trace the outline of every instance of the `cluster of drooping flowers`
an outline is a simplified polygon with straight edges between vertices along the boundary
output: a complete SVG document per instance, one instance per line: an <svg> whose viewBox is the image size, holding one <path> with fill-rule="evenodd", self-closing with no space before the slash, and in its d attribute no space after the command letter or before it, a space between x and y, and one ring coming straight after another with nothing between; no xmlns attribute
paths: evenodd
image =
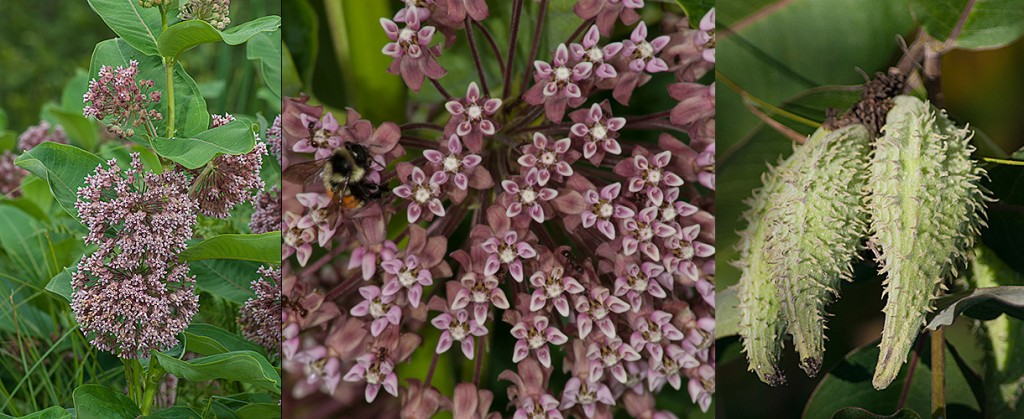
<svg viewBox="0 0 1024 419"><path fill-rule="evenodd" d="M27 151L44 142L51 142L67 144L68 140L64 130L60 125L55 126L51 126L49 122L45 121L41 121L39 125L29 127L18 138L18 149L22 151Z"/></svg>
<svg viewBox="0 0 1024 419"><path fill-rule="evenodd" d="M179 262L178 255L185 247L196 221L197 204L186 195L187 180L184 174L177 172L152 173L144 171L139 155L134 153L129 170L122 170L113 159L87 177L85 186L79 189L75 207L82 222L89 230L84 243L97 246L95 251L81 260L72 276L72 307L82 331L94 337L92 343L99 349L111 352L123 358L147 357L150 350L162 350L177 344L176 335L185 329L198 309L198 296L194 291L195 280L189 273L187 264Z"/></svg>
<svg viewBox="0 0 1024 419"><path fill-rule="evenodd" d="M200 20L208 23L217 29L224 30L230 23L229 12L230 0L189 0L180 7L179 19L184 20Z"/></svg>
<svg viewBox="0 0 1024 419"><path fill-rule="evenodd" d="M239 315L238 322L243 334L247 339L264 347L271 356L276 356L280 349L281 339L281 311L282 307L281 284L281 268L260 267L259 272L261 278L254 280L251 284L256 296L247 300Z"/></svg>
<svg viewBox="0 0 1024 419"><path fill-rule="evenodd" d="M162 119L162 114L156 110L148 108L161 101L161 91L157 90L150 91L155 83L151 80L137 80L139 61L131 60L128 67L119 67L102 66L98 74L98 78L90 80L88 90L83 97L83 102L88 103L83 110L84 116L93 116L101 120L111 116L113 118L106 121L109 130L120 137L125 138L134 136L134 129L143 126L149 133L154 134L153 121Z"/></svg>
<svg viewBox="0 0 1024 419"><path fill-rule="evenodd" d="M173 1L171 0L139 0L139 5L144 8L161 7L168 5Z"/></svg>
<svg viewBox="0 0 1024 419"><path fill-rule="evenodd" d="M188 171L195 179L189 194L198 201L200 213L210 217L227 218L230 210L243 201L253 202L256 198L251 191L263 189L265 185L260 176L263 156L267 154L267 146L257 137L256 144L250 152L238 155L224 154L216 157L200 168ZM235 120L231 115L212 115L211 130Z"/></svg>
<svg viewBox="0 0 1024 419"><path fill-rule="evenodd" d="M527 59L531 66L512 72L523 1L513 1L513 24L508 55L493 49L502 69L501 80L488 79L475 36L494 40L486 26L478 23L490 14L484 0L409 0L394 18L380 21L391 42L382 51L395 59L389 69L417 92L427 80L445 97L445 115L399 126L385 122L375 129L350 108L344 123L303 98L286 100L283 119L285 166L326 158L351 143L365 146L370 156L359 186L380 184L391 192L355 205L334 205L334 199L351 203L356 194L331 198L318 183L285 183L285 255L296 255L297 265L285 264L284 366L295 398L329 393L351 412L360 397L373 404L382 391L400 399L401 412L386 410L389 414L426 418L443 409L459 414L487 416L493 395L478 373L492 342L510 342L516 371L504 371L498 378L512 383L507 393L516 417L609 417L620 409L635 417L673 417L654 408L655 396L667 387L683 391L703 410L708 410L714 390L714 87L697 82L714 67L713 9L694 30L681 17L657 27L667 34L653 37L637 12L643 1L583 0L574 9L584 22L566 42L553 48L550 61L538 58L543 11ZM438 57L464 29L480 79L465 84L465 97L454 97L438 82L447 74ZM676 78L669 94L679 105L651 115L615 115L612 109L628 109L632 93L657 77ZM452 352L475 362L475 380L460 384L447 396L431 385L439 355ZM424 379L398 383L395 370L428 335L437 333L433 365ZM628 40L602 43L618 20L635 26ZM568 379L562 389L547 386L554 374ZM644 131L662 132L656 141L635 135ZM621 107L595 97L606 91ZM374 403L378 412L398 406ZM438 31L447 38L442 44L432 38Z"/></svg>

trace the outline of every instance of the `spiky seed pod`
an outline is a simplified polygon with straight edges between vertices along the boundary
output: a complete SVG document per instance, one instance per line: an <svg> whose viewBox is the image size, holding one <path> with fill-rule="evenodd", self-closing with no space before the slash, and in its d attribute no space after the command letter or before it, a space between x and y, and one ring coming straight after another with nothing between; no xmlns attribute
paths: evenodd
<svg viewBox="0 0 1024 419"><path fill-rule="evenodd" d="M778 171L777 176L782 188L771 198L773 205L766 215L764 221L772 227L766 252L769 257L769 274L778 289L783 313L796 350L800 356L800 366L810 376L816 375L821 365L824 350L825 306L837 298L842 280L850 280L852 273L852 260L856 258L867 229L867 213L864 203L867 169L866 164L870 150L871 137L864 125L856 124L833 131L818 129Z"/></svg>
<svg viewBox="0 0 1024 419"><path fill-rule="evenodd" d="M857 124L835 130L819 129L801 146L796 147L793 154L764 176L762 189L756 190L746 214L748 229L741 234L740 246L742 275L740 286L741 334L751 367L767 384L780 384L784 380L776 365L782 346L782 334L787 331L792 335L805 373L814 376L820 367L824 348L824 307L837 296L841 280L849 278L852 270L851 261L856 256L860 240L866 233L866 211L863 206L867 156L870 148L870 136L865 126Z"/></svg>
<svg viewBox="0 0 1024 419"><path fill-rule="evenodd" d="M886 300L884 325L879 357L873 380L875 389L885 389L896 377L931 307L932 300L945 289L944 281L956 275L984 222L987 193L978 183L985 172L969 157L974 149L969 143L972 132L957 127L943 114L915 97L899 96L894 99L895 107L888 113L883 137L877 140L870 168L868 205L871 219L871 240L881 272L887 276L884 282Z"/></svg>
<svg viewBox="0 0 1024 419"><path fill-rule="evenodd" d="M740 325L739 331L748 360L748 370L754 371L762 381L774 386L785 382L785 377L777 365L782 348L781 338L786 326L781 315L781 304L777 290L771 280L769 264L765 257L766 244L771 226L764 222L764 217L773 205L770 197L782 189L782 185L778 180L778 169L769 167L768 171L762 175L762 187L753 191L753 195L747 202L750 208L743 214L748 227L738 234L740 238L737 247L741 258L735 263L742 271L739 283L739 295Z"/></svg>

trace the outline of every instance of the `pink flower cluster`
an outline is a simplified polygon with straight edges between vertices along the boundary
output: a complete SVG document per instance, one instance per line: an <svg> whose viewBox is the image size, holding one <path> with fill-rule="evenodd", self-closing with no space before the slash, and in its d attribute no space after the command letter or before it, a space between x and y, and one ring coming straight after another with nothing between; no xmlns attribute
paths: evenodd
<svg viewBox="0 0 1024 419"><path fill-rule="evenodd" d="M179 16L181 20L201 20L207 22L216 29L223 30L230 24L229 12L230 0L187 0L180 8L180 14Z"/></svg>
<svg viewBox="0 0 1024 419"><path fill-rule="evenodd" d="M465 97L453 97L435 81L446 75L436 60L445 45L431 41L436 30L451 38L464 29L479 64L473 33L488 30L473 23L489 15L483 0L410 0L393 19L380 20L391 41L382 51L395 59L390 69L417 92L428 78L445 98L443 115L393 128L387 122L375 131L351 109L344 125L298 98L287 101L282 122L286 149L325 158L348 142L365 145L374 165L365 179L374 183L396 182L391 192L355 208L332 208L316 186L300 186L285 195L285 255L296 254L302 272L286 277L285 370L302 377L293 387L294 397L312 397L318 390L351 405L359 395L371 404L382 390L401 399L401 415L427 417L442 409L470 416L486 417L494 394L476 378L447 396L431 386L434 365L424 379L398 383L395 370L430 333L439 337L425 345L438 355L451 352L474 362L478 372L491 342L509 342L516 370L503 372L514 417L611 417L621 409L633 417L674 417L655 408L654 397L667 388L686 392L706 412L714 392L714 87L697 83L713 66L713 24L692 30L684 23L665 23L662 36L650 36L638 13L642 0L581 0L574 9L584 22L570 40L554 48L552 61L535 60L519 75L534 82L492 97L481 68L479 82L467 83ZM627 107L634 90L656 77L675 78L671 94L679 105L651 115L615 116L610 102L594 98L602 90ZM627 41L602 43L618 20L635 27ZM380 141L358 142L352 132L361 124L365 137L384 131ZM658 141L637 139L629 130L662 132ZM560 390L547 385L554 374L568 379ZM512 13L522 13L522 2L515 0ZM397 162L407 149L422 150ZM517 77L504 73L506 84Z"/></svg>
<svg viewBox="0 0 1024 419"><path fill-rule="evenodd" d="M27 151L44 142L52 142L64 144L68 144L68 139L63 129L60 125L52 126L46 121L41 121L39 125L30 127L18 137L18 149L22 151Z"/></svg>
<svg viewBox="0 0 1024 419"><path fill-rule="evenodd" d="M257 297L247 300L238 317L238 323L245 338L265 348L272 357L277 355L281 345L282 296L281 291L281 268L274 269L260 266L259 273L261 277L250 284Z"/></svg>
<svg viewBox="0 0 1024 419"><path fill-rule="evenodd" d="M75 207L82 222L89 230L84 243L97 246L95 251L81 260L72 276L72 307L82 331L94 337L92 343L98 348L125 358L146 357L151 350L163 350L177 343L176 335L185 329L198 310L198 296L194 291L195 278L188 275L188 265L178 261L178 255L185 247L196 221L197 204L185 194L187 187L185 175L177 172L165 172L159 175L144 171L139 155L134 153L130 169L122 171L115 160L108 161L107 168L99 166L80 189Z"/></svg>
<svg viewBox="0 0 1024 419"><path fill-rule="evenodd" d="M93 116L101 120L111 117L113 118L106 121L110 131L123 138L134 136L134 128L144 126L152 135L155 131L152 125L152 121L162 119L162 114L150 108L161 100L161 91L148 91L154 87L153 80L137 80L139 62L131 60L128 67L118 67L102 66L98 74L99 78L90 80L88 90L83 97L83 102L88 103L83 110L84 116Z"/></svg>
<svg viewBox="0 0 1024 419"><path fill-rule="evenodd" d="M225 218L229 216L229 211L244 200L252 202L256 199L251 190L261 191L265 186L260 174L264 156L268 154L266 145L257 138L256 144L250 152L239 155L222 154L216 157L201 168L187 171L195 179L190 194L199 204L200 213L210 217ZM226 113L224 116L212 115L211 129L225 125L235 119Z"/></svg>

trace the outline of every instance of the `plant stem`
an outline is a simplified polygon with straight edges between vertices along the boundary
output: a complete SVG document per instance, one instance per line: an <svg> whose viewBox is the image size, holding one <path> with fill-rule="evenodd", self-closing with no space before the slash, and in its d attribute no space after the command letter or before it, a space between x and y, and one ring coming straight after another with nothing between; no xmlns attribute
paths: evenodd
<svg viewBox="0 0 1024 419"><path fill-rule="evenodd" d="M488 85L486 81L485 72L481 61L480 56L474 36L472 26L470 22L472 21L471 17L467 16L465 22L465 28L467 36L467 40L471 50L475 65L477 70L484 96L490 96Z"/></svg>
<svg viewBox="0 0 1024 419"><path fill-rule="evenodd" d="M193 182L190 186L188 190L188 195L194 198L194 194L200 186L200 184L206 181L210 172L214 169L215 165L213 163L213 159L207 163L202 172L197 176L195 178Z"/></svg>
<svg viewBox="0 0 1024 419"><path fill-rule="evenodd" d="M533 37L530 53L526 62L527 64L527 71L524 72L523 78L521 86L525 87L529 81L531 73L529 70L533 64L538 52L539 44L546 14L548 8L549 0L541 0L541 4L539 6L538 18Z"/></svg>
<svg viewBox="0 0 1024 419"><path fill-rule="evenodd" d="M626 118L627 125L629 123L637 123L641 122L654 120L659 119L663 119L669 117L671 113L671 109L666 111L660 112L652 114L627 117Z"/></svg>
<svg viewBox="0 0 1024 419"><path fill-rule="evenodd" d="M168 99L167 122L167 127L166 138L173 138L175 131L174 127L175 121L175 104L174 81L174 73L175 63L174 59L169 58L165 58L166 86Z"/></svg>
<svg viewBox="0 0 1024 419"><path fill-rule="evenodd" d="M498 63L499 68L505 68L504 60L501 53L493 36L485 26L476 21L472 21L472 23L483 35L489 44Z"/></svg>
<svg viewBox="0 0 1024 419"><path fill-rule="evenodd" d="M444 127L436 124L428 123L407 123L400 126L400 129L404 131L406 130L429 129L439 131L443 131Z"/></svg>
<svg viewBox="0 0 1024 419"><path fill-rule="evenodd" d="M437 364L440 355L435 352L433 355L431 363L428 371L424 381L424 386L429 386L432 380Z"/></svg>
<svg viewBox="0 0 1024 419"><path fill-rule="evenodd" d="M945 370L945 352L944 329L941 327L930 333L931 344L932 399L931 410L933 419L946 419L945 386L944 374Z"/></svg>
<svg viewBox="0 0 1024 419"><path fill-rule="evenodd" d="M512 68L514 60L516 48L519 26L523 5L523 0L514 0L511 25L510 40L508 55L505 65L505 70L503 74L503 92L501 96L503 100L508 97L511 89Z"/></svg>
<svg viewBox="0 0 1024 419"><path fill-rule="evenodd" d="M151 358L149 365L150 366L144 384L144 391L140 406L143 416L150 414L154 401L156 391L159 387L160 381L164 375L164 371L160 365L155 359Z"/></svg>
<svg viewBox="0 0 1024 419"><path fill-rule="evenodd" d="M162 31L166 31L168 29L167 16L168 8L167 10L167 5L160 5L159 8L161 16L161 23Z"/></svg>

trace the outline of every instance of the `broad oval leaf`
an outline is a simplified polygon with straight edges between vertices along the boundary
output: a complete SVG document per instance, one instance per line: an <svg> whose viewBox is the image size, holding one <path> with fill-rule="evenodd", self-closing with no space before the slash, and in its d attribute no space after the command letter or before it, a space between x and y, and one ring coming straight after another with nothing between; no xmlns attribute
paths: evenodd
<svg viewBox="0 0 1024 419"><path fill-rule="evenodd" d="M908 409L903 409L891 415L879 415L862 408L856 407L847 407L837 411L833 414L832 419L921 419L921 416L917 413Z"/></svg>
<svg viewBox="0 0 1024 419"><path fill-rule="evenodd" d="M282 76L281 71L283 58L282 57L282 47L281 30L267 33L261 33L253 37L246 45L246 55L248 60L256 62L260 71L261 77L266 85L277 97L281 97L281 92Z"/></svg>
<svg viewBox="0 0 1024 419"><path fill-rule="evenodd" d="M254 36L263 32L271 32L280 27L281 21L280 16L266 16L220 31L203 20L186 20L171 26L158 37L157 44L161 56L176 59L183 52L202 44L207 43L223 42L229 45L238 45L244 43Z"/></svg>
<svg viewBox="0 0 1024 419"><path fill-rule="evenodd" d="M941 298L934 303L935 308L927 325L928 330L935 330L939 327L950 325L955 321L956 317L962 314L981 320L991 320L1004 313L1010 316L1020 319L1024 319L1024 286L995 286L997 287L978 288L955 293Z"/></svg>
<svg viewBox="0 0 1024 419"><path fill-rule="evenodd" d="M1005 46L1024 35L1024 8L1018 0L953 0L910 0L911 10L915 18L929 35L939 40L946 41L960 20L968 4L972 4L962 27L953 44L957 47L967 49L990 49Z"/></svg>
<svg viewBox="0 0 1024 419"><path fill-rule="evenodd" d="M214 259L189 262L191 275L195 275L197 288L216 296L242 305L255 294L251 291L251 281L258 278L258 270L261 264L256 262L239 260L231 260Z"/></svg>
<svg viewBox="0 0 1024 419"><path fill-rule="evenodd" d="M77 419L90 419L94 418L101 419L133 419L141 416L141 412L134 402L126 396L101 385L87 384L74 389L73 397Z"/></svg>
<svg viewBox="0 0 1024 419"><path fill-rule="evenodd" d="M66 301L70 302L73 291L72 284L71 286L73 271L78 267L67 267L51 279L46 285L45 289L59 296L63 297Z"/></svg>
<svg viewBox="0 0 1024 419"><path fill-rule="evenodd" d="M69 419L75 417L67 409L57 406L53 406L27 415L18 417L18 419ZM0 414L0 418L12 418L14 417L7 416Z"/></svg>
<svg viewBox="0 0 1024 419"><path fill-rule="evenodd" d="M255 134L258 127L248 121L238 119L222 126L201 132L191 137L161 138L152 138L151 143L154 150L161 156L177 163L189 169L196 169L204 165L217 156L224 154L237 155L246 153L252 150L255 145Z"/></svg>
<svg viewBox="0 0 1024 419"><path fill-rule="evenodd" d="M264 354L263 349L259 346L248 341L242 337L218 327L210 324L200 323L193 323L184 331L186 350L206 356L221 354L236 351L251 351Z"/></svg>
<svg viewBox="0 0 1024 419"><path fill-rule="evenodd" d="M875 390L872 385L873 370L879 353L877 340L867 346L856 349L849 354L821 380L810 397L803 414L803 418L828 418L845 407L854 406L883 414L890 414L898 410L903 389L907 379L908 365L904 365L894 384L883 390ZM970 387L969 382L952 353L947 348L945 365L946 397L949 417L980 417L980 406ZM902 407L923 415L930 415L931 389L930 350L927 345L922 345L921 356L918 360L905 395L905 402Z"/></svg>
<svg viewBox="0 0 1024 419"><path fill-rule="evenodd" d="M57 106L51 105L44 108L44 112L50 114L64 129L71 144L82 148L86 150L94 150L98 140L98 128L94 120L83 116L81 109L77 112L73 112Z"/></svg>
<svg viewBox="0 0 1024 419"><path fill-rule="evenodd" d="M104 164L103 160L98 156L76 147L59 143L45 142L24 153L15 160L16 164L48 182L51 192L63 209L77 219L78 215L75 205L78 188L84 186L86 176L93 174L97 167Z"/></svg>
<svg viewBox="0 0 1024 419"><path fill-rule="evenodd" d="M88 0L91 7L116 34L137 50L146 55L158 55L157 40L161 34L162 28L160 12L158 8L142 8L136 0Z"/></svg>
<svg viewBox="0 0 1024 419"><path fill-rule="evenodd" d="M158 135L166 136L166 125L168 96L167 91L167 75L162 59L158 56L147 56L122 39L116 38L98 43L94 50L90 67L90 79L96 79L101 66L128 67L131 60L139 61L139 73L136 80L151 80L155 83L152 90L164 92L158 105L153 108L162 113L165 120L154 121ZM208 130L210 118L206 103L197 84L179 63L175 68L173 76L175 92L175 127L179 136L190 136ZM145 145L150 145L137 134L132 140Z"/></svg>
<svg viewBox="0 0 1024 419"><path fill-rule="evenodd" d="M198 413L188 407L180 406L175 406L157 411L150 415L144 418L157 419L200 419L201 417Z"/></svg>
<svg viewBox="0 0 1024 419"><path fill-rule="evenodd" d="M280 404L272 403L250 403L238 409L236 412L240 417L251 419L274 419L282 417Z"/></svg>
<svg viewBox="0 0 1024 419"><path fill-rule="evenodd" d="M281 380L280 376L271 364L259 353L251 351L234 351L231 352L183 361L158 352L154 352L155 358L166 371L180 378L192 381L203 381L221 379L239 381L280 395L281 389Z"/></svg>
<svg viewBox="0 0 1024 419"><path fill-rule="evenodd" d="M181 258L188 261L194 261L212 259L223 259L244 260L276 264L280 263L281 257L281 233L276 231L260 234L224 234L213 237L191 246L180 254Z"/></svg>

